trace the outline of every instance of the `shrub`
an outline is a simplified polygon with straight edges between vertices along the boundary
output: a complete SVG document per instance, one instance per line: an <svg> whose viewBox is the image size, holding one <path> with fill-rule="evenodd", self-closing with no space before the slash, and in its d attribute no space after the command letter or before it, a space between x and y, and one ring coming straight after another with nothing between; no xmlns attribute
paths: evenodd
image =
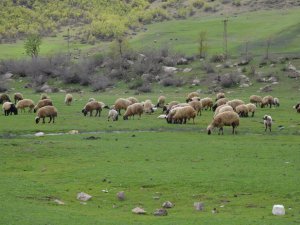
<svg viewBox="0 0 300 225"><path fill-rule="evenodd" d="M220 83L223 88L227 88L235 86L240 82L240 78L238 74L236 74L230 73L232 74L227 74L220 76Z"/></svg>
<svg viewBox="0 0 300 225"><path fill-rule="evenodd" d="M135 79L129 83L128 88L131 89L136 89L143 86L144 81L140 78L136 78L138 79Z"/></svg>
<svg viewBox="0 0 300 225"><path fill-rule="evenodd" d="M204 62L202 64L202 70L203 70L207 73L214 73L215 71L213 67L210 63Z"/></svg>
<svg viewBox="0 0 300 225"><path fill-rule="evenodd" d="M193 7L197 8L198 9L202 8L204 5L204 1L202 0L194 0L192 3Z"/></svg>
<svg viewBox="0 0 300 225"><path fill-rule="evenodd" d="M222 54L216 54L212 56L210 60L211 62L216 63L220 63L225 61L225 56Z"/></svg>
<svg viewBox="0 0 300 225"><path fill-rule="evenodd" d="M148 93L152 91L151 85L149 84L144 84L144 85L138 88L137 87L137 91L145 93Z"/></svg>

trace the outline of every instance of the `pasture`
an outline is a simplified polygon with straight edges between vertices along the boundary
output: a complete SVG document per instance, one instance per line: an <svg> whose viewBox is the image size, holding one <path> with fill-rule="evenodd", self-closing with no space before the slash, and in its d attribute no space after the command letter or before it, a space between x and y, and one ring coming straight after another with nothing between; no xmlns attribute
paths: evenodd
<svg viewBox="0 0 300 225"><path fill-rule="evenodd" d="M49 94L59 112L57 120L54 124L34 124L35 113L20 113L16 116L0 116L1 164L1 180L0 187L1 211L0 224L152 224L196 224L200 223L215 224L295 224L300 222L300 212L299 171L300 167L299 116L292 107L297 99L297 90L293 89L288 93L282 89L286 86L293 84L291 80L271 94L280 98L282 105L278 108L258 108L254 117L242 118L237 130L238 134L233 136L229 127L224 127L224 135L217 135L217 131L208 137L205 129L212 119L213 111L203 111L202 116L197 117L193 125L191 121L184 125L167 124L165 120L157 119L161 112L161 108L151 115L142 115L142 119L111 121L107 121L107 109L102 110L101 117L84 117L80 111L89 98L93 97L111 106L118 97L128 97L133 95L120 88L103 93L91 93L87 90L82 94L74 93L75 100L71 106L63 105L64 93ZM177 89L167 88L162 90L168 101L175 100L184 101L186 94L193 90L186 88ZM172 201L176 206L168 211L168 217L156 217L151 214L165 201ZM238 97L246 102L253 91L249 89L227 90L227 97L231 99ZM275 121L272 132L264 132L262 118L264 114L271 114ZM273 216L271 212L273 204L284 204L286 211L286 216ZM150 99L154 103L160 94L158 87L151 93L136 96L140 101ZM21 89L22 84L18 83L14 86L27 97L37 102L39 95L27 89ZM83 205L75 196L80 192L86 192L94 197ZM143 207L147 211L147 215L135 215L130 211L137 206ZM203 202L205 207L203 212L196 211L193 206L194 202ZM125 191L126 200L121 202L115 198L118 191ZM34 134L40 131L45 132L46 136L35 138ZM80 134L72 135L66 133L74 129L79 130ZM55 198L63 201L66 205L56 205ZM212 208L217 208L218 213L211 213ZM200 94L206 96L214 97L214 95Z"/></svg>

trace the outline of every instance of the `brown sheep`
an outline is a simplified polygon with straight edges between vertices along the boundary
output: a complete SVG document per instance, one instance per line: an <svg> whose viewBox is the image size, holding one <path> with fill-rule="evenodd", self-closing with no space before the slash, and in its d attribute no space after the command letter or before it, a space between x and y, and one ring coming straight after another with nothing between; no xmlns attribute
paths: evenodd
<svg viewBox="0 0 300 225"><path fill-rule="evenodd" d="M202 105L200 101L194 100L192 102L191 100L188 104L194 108L194 110L196 110L198 116L200 113L200 117L201 115Z"/></svg>
<svg viewBox="0 0 300 225"><path fill-rule="evenodd" d="M218 107L225 104L229 101L227 98L220 98L222 99L218 99L214 104L212 107L212 110L215 111L217 107Z"/></svg>
<svg viewBox="0 0 300 225"><path fill-rule="evenodd" d="M82 110L82 112L84 115L85 117L89 112L91 117L93 113L93 110L96 110L95 118L98 114L99 118L102 110L102 107L100 103L97 101L91 101L86 104Z"/></svg>
<svg viewBox="0 0 300 225"><path fill-rule="evenodd" d="M141 118L141 114L142 115L144 111L144 107L142 103L135 103L127 107L126 111L123 117L124 120L128 120L128 118L132 116L134 120L134 115L139 115L139 118Z"/></svg>
<svg viewBox="0 0 300 225"><path fill-rule="evenodd" d="M48 95L44 93L42 95L41 93L40 100L49 99L50 99Z"/></svg>
<svg viewBox="0 0 300 225"><path fill-rule="evenodd" d="M205 107L205 110L209 109L210 111L212 109L213 103L212 99L207 97L200 100L200 101L202 105L203 110Z"/></svg>
<svg viewBox="0 0 300 225"><path fill-rule="evenodd" d="M234 99L234 100L229 101L225 104L229 105L235 110L238 105L245 104L244 101L238 99Z"/></svg>
<svg viewBox="0 0 300 225"><path fill-rule="evenodd" d="M220 92L216 94L216 101L222 98L225 98L225 93Z"/></svg>
<svg viewBox="0 0 300 225"><path fill-rule="evenodd" d="M47 117L51 118L50 119L48 123L50 123L52 120L53 124L55 121L55 117L57 117L57 109L53 106L46 106L39 108L39 110L37 112L37 117L35 119L36 124L38 124L41 118L43 119L43 123L45 123L45 118Z"/></svg>
<svg viewBox="0 0 300 225"><path fill-rule="evenodd" d="M11 102L11 101L8 95L4 93L2 94L0 94L0 104L3 104L5 102Z"/></svg>
<svg viewBox="0 0 300 225"><path fill-rule="evenodd" d="M232 107L228 105L222 105L218 107L217 108L215 111L215 113L213 117L214 118L215 118L217 114L218 115L220 113L227 111L234 111Z"/></svg>
<svg viewBox="0 0 300 225"><path fill-rule="evenodd" d="M191 101L193 97L200 97L200 94L197 92L192 92L188 94L186 99L186 103L187 102Z"/></svg>
<svg viewBox="0 0 300 225"><path fill-rule="evenodd" d="M28 112L32 112L32 111L34 107L34 102L30 99L22 99L24 100L20 100L17 104L16 106L18 110L19 108L20 110L25 112L25 108L29 107L27 108L29 108Z"/></svg>
<svg viewBox="0 0 300 225"><path fill-rule="evenodd" d="M184 124L186 123L186 120L193 119L193 124L195 123L194 120L197 114L193 107L189 106L184 106L186 107L181 107L177 109L172 119L173 123L177 123Z"/></svg>
<svg viewBox="0 0 300 225"><path fill-rule="evenodd" d="M296 104L293 108L295 108L298 113L300 113L300 103Z"/></svg>
<svg viewBox="0 0 300 225"><path fill-rule="evenodd" d="M13 112L15 116L16 115L18 114L18 111L14 104L10 102L4 102L2 106L2 108L4 112L5 116L12 115Z"/></svg>
<svg viewBox="0 0 300 225"><path fill-rule="evenodd" d="M218 134L220 134L221 131L223 136L223 126L232 126L232 134L236 134L235 128L238 126L239 126L240 121L239 116L237 113L229 111L227 111L225 112L219 113L213 120L209 126L207 127L208 135L210 135L212 131L215 127L219 128Z"/></svg>
<svg viewBox="0 0 300 225"><path fill-rule="evenodd" d="M153 108L153 104L152 104L151 100L147 100L143 103L144 111L145 113L149 113L150 114L154 112Z"/></svg>
<svg viewBox="0 0 300 225"><path fill-rule="evenodd" d="M159 96L159 98L158 98L156 107L158 107L163 108L165 104L166 98L165 96Z"/></svg>
<svg viewBox="0 0 300 225"><path fill-rule="evenodd" d="M15 92L14 97L15 105L18 101L23 100L23 95L20 93L16 93Z"/></svg>
<svg viewBox="0 0 300 225"><path fill-rule="evenodd" d="M119 115L121 115L121 111L122 109L126 110L128 106L132 104L131 101L127 100L129 99L120 98L116 100L114 106L114 108L117 112L118 110Z"/></svg>
<svg viewBox="0 0 300 225"><path fill-rule="evenodd" d="M253 103L250 103L246 104L246 105L248 109L248 112L251 113L252 113L252 118L254 116L256 109L256 105L253 104Z"/></svg>
<svg viewBox="0 0 300 225"><path fill-rule="evenodd" d="M238 105L235 109L235 112L241 117L248 117L248 107L244 104L240 104L242 105Z"/></svg>
<svg viewBox="0 0 300 225"><path fill-rule="evenodd" d="M127 100L128 100L132 103L130 104L138 103L139 102L137 98L133 97L128 97Z"/></svg>
<svg viewBox="0 0 300 225"><path fill-rule="evenodd" d="M166 113L167 115L172 106L179 104L179 102L177 101L172 101L170 102L166 105L163 107L163 112L168 112Z"/></svg>
<svg viewBox="0 0 300 225"><path fill-rule="evenodd" d="M52 106L53 104L51 99L42 99L44 100L39 100L35 107L34 108L34 112L35 112L40 108L46 106Z"/></svg>
<svg viewBox="0 0 300 225"><path fill-rule="evenodd" d="M257 105L261 105L262 101L262 97L257 95L251 95L249 98L250 103L252 103L256 105L257 107Z"/></svg>
<svg viewBox="0 0 300 225"><path fill-rule="evenodd" d="M269 105L270 109L271 108L274 102L274 98L272 96L268 95L268 96L263 97L261 105L261 108L265 108L264 107Z"/></svg>
<svg viewBox="0 0 300 225"><path fill-rule="evenodd" d="M66 105L71 105L72 101L73 101L73 97L72 94L68 94L70 93L66 94L65 99L64 101Z"/></svg>

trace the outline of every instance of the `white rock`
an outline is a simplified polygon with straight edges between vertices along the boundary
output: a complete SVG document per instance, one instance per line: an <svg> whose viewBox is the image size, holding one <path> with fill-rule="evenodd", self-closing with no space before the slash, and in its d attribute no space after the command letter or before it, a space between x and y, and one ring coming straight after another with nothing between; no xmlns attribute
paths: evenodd
<svg viewBox="0 0 300 225"><path fill-rule="evenodd" d="M285 209L283 205L274 205L272 210L272 214L275 215L285 215Z"/></svg>
<svg viewBox="0 0 300 225"><path fill-rule="evenodd" d="M182 71L185 73L191 72L192 70L192 68L186 68Z"/></svg>
<svg viewBox="0 0 300 225"><path fill-rule="evenodd" d="M77 130L71 130L67 133L70 134L79 134L79 131Z"/></svg>
<svg viewBox="0 0 300 225"><path fill-rule="evenodd" d="M83 192L81 192L77 194L77 199L83 201L87 201L92 198L92 196L87 194Z"/></svg>
<svg viewBox="0 0 300 225"><path fill-rule="evenodd" d="M56 199L53 201L59 205L64 205L65 203L63 201Z"/></svg>
<svg viewBox="0 0 300 225"><path fill-rule="evenodd" d="M178 69L174 67L170 67L164 66L162 67L164 72L168 72L171 73L177 71Z"/></svg>
<svg viewBox="0 0 300 225"><path fill-rule="evenodd" d="M204 204L201 202L196 202L195 201L194 206L197 211L203 211L204 209Z"/></svg>
<svg viewBox="0 0 300 225"><path fill-rule="evenodd" d="M159 115L157 118L160 119L165 119L166 117L166 115L164 114Z"/></svg>
<svg viewBox="0 0 300 225"><path fill-rule="evenodd" d="M45 133L43 132L39 132L35 133L36 138L37 137L41 137L45 136Z"/></svg>
<svg viewBox="0 0 300 225"><path fill-rule="evenodd" d="M143 208L137 207L133 209L132 208L132 212L136 214L146 214L146 212Z"/></svg>
<svg viewBox="0 0 300 225"><path fill-rule="evenodd" d="M162 206L164 208L171 208L175 205L172 203L173 202L167 201L163 203Z"/></svg>

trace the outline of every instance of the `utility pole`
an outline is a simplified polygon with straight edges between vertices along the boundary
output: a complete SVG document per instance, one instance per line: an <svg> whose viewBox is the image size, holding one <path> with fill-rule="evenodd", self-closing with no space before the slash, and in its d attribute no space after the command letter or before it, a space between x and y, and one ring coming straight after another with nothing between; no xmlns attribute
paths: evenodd
<svg viewBox="0 0 300 225"><path fill-rule="evenodd" d="M224 26L223 41L224 43L223 44L225 59L227 59L228 55L227 40L227 24L228 20L227 18L223 20Z"/></svg>

